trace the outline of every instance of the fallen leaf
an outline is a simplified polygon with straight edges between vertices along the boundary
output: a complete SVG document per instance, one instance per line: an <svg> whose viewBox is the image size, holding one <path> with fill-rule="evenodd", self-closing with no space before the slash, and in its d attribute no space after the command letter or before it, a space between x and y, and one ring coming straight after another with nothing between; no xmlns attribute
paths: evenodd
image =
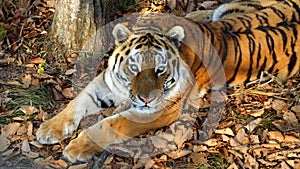
<svg viewBox="0 0 300 169"><path fill-rule="evenodd" d="M243 159L243 156L234 150L228 150L228 152L232 154L236 157L240 159Z"/></svg>
<svg viewBox="0 0 300 169"><path fill-rule="evenodd" d="M292 107L291 110L295 112L295 113L299 113L300 111L300 105L296 105Z"/></svg>
<svg viewBox="0 0 300 169"><path fill-rule="evenodd" d="M227 169L239 169L237 165L233 162Z"/></svg>
<svg viewBox="0 0 300 169"><path fill-rule="evenodd" d="M166 153L169 157L173 159L177 159L185 156L193 152L190 150L175 150L177 151L173 151Z"/></svg>
<svg viewBox="0 0 300 169"><path fill-rule="evenodd" d="M72 99L73 97L73 92L74 88L72 87L68 88L63 89L62 93L65 98Z"/></svg>
<svg viewBox="0 0 300 169"><path fill-rule="evenodd" d="M287 110L287 106L286 102L285 102L281 100L274 100L272 104L272 108L278 112L280 113L282 111L286 111Z"/></svg>
<svg viewBox="0 0 300 169"><path fill-rule="evenodd" d="M225 134L230 136L234 136L234 135L233 131L229 128L225 128L223 129L219 129L215 130L215 133L220 134Z"/></svg>
<svg viewBox="0 0 300 169"><path fill-rule="evenodd" d="M244 128L241 128L237 133L235 137L235 141L236 140L240 143L244 145L247 144L249 144L249 138L248 133L247 135Z"/></svg>
<svg viewBox="0 0 300 169"><path fill-rule="evenodd" d="M266 166L271 167L272 167L278 164L277 162L270 162L263 159L258 159L257 161ZM284 169L286 169L285 167Z"/></svg>
<svg viewBox="0 0 300 169"><path fill-rule="evenodd" d="M250 140L252 144L259 144L260 143L259 136L257 135L250 135Z"/></svg>
<svg viewBox="0 0 300 169"><path fill-rule="evenodd" d="M197 153L202 151L206 151L208 148L206 146L202 145L198 146L196 144L193 148L193 152Z"/></svg>
<svg viewBox="0 0 300 169"><path fill-rule="evenodd" d="M28 139L25 139L22 144L21 150L23 155L24 155L29 158L35 158L39 157L39 154L31 151L29 144Z"/></svg>
<svg viewBox="0 0 300 169"><path fill-rule="evenodd" d="M263 115L265 111L264 107L263 109L260 109L256 111L254 111L256 112L249 114L254 117L259 117Z"/></svg>
<svg viewBox="0 0 300 169"><path fill-rule="evenodd" d="M280 149L282 147L278 144L276 143L272 143L274 144L263 144L261 145L265 148Z"/></svg>
<svg viewBox="0 0 300 169"><path fill-rule="evenodd" d="M12 123L10 123L4 126L1 131L2 131L1 135L5 135L10 136L15 134L21 125L20 123L14 122Z"/></svg>
<svg viewBox="0 0 300 169"><path fill-rule="evenodd" d="M218 140L216 139L210 139L206 141L205 142L206 145L211 147L214 146L218 145Z"/></svg>
<svg viewBox="0 0 300 169"><path fill-rule="evenodd" d="M289 165L284 161L283 160L280 164L281 168L284 169L291 169Z"/></svg>
<svg viewBox="0 0 300 169"><path fill-rule="evenodd" d="M294 137L295 136L285 135L284 138L283 142L288 143L296 143L300 144L300 140Z"/></svg>
<svg viewBox="0 0 300 169"><path fill-rule="evenodd" d="M40 64L44 62L44 59L40 58L41 57L37 57L35 58L31 58L29 61L30 63L35 64Z"/></svg>
<svg viewBox="0 0 300 169"><path fill-rule="evenodd" d="M250 133L258 126L262 119L261 118L257 118L257 119L252 121L245 126L245 127Z"/></svg>
<svg viewBox="0 0 300 169"><path fill-rule="evenodd" d="M22 106L20 109L21 111L27 115L31 115L39 111L38 110L38 109L32 106Z"/></svg>
<svg viewBox="0 0 300 169"><path fill-rule="evenodd" d="M267 135L268 135L269 140L275 140L281 142L284 140L284 137L281 132L277 131L269 131Z"/></svg>
<svg viewBox="0 0 300 169"><path fill-rule="evenodd" d="M164 139L157 136L153 136L155 137L150 137L150 141L151 140L153 145L157 148L166 149L168 147L168 143L167 140Z"/></svg>
<svg viewBox="0 0 300 169"><path fill-rule="evenodd" d="M285 111L287 112L284 112L283 117L283 119L289 123L294 124L298 124L298 120L295 114L289 111Z"/></svg>
<svg viewBox="0 0 300 169"><path fill-rule="evenodd" d="M245 159L244 167L247 168L257 168L259 165L255 159L256 158L254 158L249 154L247 153L244 155Z"/></svg>
<svg viewBox="0 0 300 169"><path fill-rule="evenodd" d="M88 163L83 163L85 164L73 165L68 168L69 169L84 169L88 168Z"/></svg>
<svg viewBox="0 0 300 169"><path fill-rule="evenodd" d="M68 163L65 161L61 159L51 162L51 165L50 166L54 168L67 168L68 167Z"/></svg>
<svg viewBox="0 0 300 169"><path fill-rule="evenodd" d="M2 152L6 150L10 145L10 140L8 139L8 135L2 133L0 136L0 146L1 144L0 148L0 152Z"/></svg>
<svg viewBox="0 0 300 169"><path fill-rule="evenodd" d="M21 78L24 88L27 88L31 85L32 77L30 74L29 74L25 75L25 76Z"/></svg>
<svg viewBox="0 0 300 169"><path fill-rule="evenodd" d="M286 160L286 163L295 169L299 169L300 167L300 160L298 159L294 159L296 160Z"/></svg>
<svg viewBox="0 0 300 169"><path fill-rule="evenodd" d="M203 153L191 153L189 157L192 159L193 163L195 163L197 165L198 164L202 164L207 162L207 154Z"/></svg>

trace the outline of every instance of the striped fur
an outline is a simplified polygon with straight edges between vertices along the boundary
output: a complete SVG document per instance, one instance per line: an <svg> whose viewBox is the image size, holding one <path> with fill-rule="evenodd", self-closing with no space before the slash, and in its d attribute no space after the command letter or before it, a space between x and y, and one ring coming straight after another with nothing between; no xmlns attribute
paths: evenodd
<svg viewBox="0 0 300 169"><path fill-rule="evenodd" d="M62 154L71 161L86 161L109 144L120 142L139 135L153 129L169 125L177 119L187 105L197 108L195 101L211 88L216 89L229 85L235 85L251 81L260 78L261 72L266 71L282 79L288 78L299 72L300 62L300 23L300 1L287 0L283 1L278 0L261 8L255 8L255 12L251 11L245 14L233 15L228 15L219 21L199 25L187 19L174 20L171 22L170 17L137 18L138 23L131 31L121 24L116 25L113 32L117 44L109 59L108 68L98 76L58 115L42 124L37 132L37 138L40 143L47 144L53 144L70 136L84 116L112 106L119 107L118 111L89 128L84 130L76 139L71 141ZM164 26L151 27L150 23ZM243 3L230 4L238 6Z"/></svg>

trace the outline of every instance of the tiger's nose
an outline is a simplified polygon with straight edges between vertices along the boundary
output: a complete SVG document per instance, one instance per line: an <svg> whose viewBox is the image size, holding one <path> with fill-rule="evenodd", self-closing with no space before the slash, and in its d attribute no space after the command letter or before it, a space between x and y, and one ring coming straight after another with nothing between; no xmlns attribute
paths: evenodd
<svg viewBox="0 0 300 169"><path fill-rule="evenodd" d="M146 104L148 104L152 101L155 100L156 97L154 96L149 97L145 97L138 95L138 97L140 100Z"/></svg>

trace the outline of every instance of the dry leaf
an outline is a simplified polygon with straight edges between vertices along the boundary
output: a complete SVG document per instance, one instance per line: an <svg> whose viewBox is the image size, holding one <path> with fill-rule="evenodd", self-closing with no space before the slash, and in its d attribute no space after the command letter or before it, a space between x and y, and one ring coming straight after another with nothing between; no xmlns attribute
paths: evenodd
<svg viewBox="0 0 300 169"><path fill-rule="evenodd" d="M239 169L237 165L233 162L227 169Z"/></svg>
<svg viewBox="0 0 300 169"><path fill-rule="evenodd" d="M263 144L261 145L265 148L280 149L281 147L279 144L275 143L270 143L268 144Z"/></svg>
<svg viewBox="0 0 300 169"><path fill-rule="evenodd" d="M283 141L283 142L288 143L295 143L300 144L300 140L294 137L294 136L287 135L283 136L285 137Z"/></svg>
<svg viewBox="0 0 300 169"><path fill-rule="evenodd" d="M230 136L234 136L234 135L233 131L229 128L224 128L226 129L219 129L215 130L215 133L220 134L225 134Z"/></svg>
<svg viewBox="0 0 300 169"><path fill-rule="evenodd" d="M260 143L259 136L257 135L250 135L250 140L252 144L259 144Z"/></svg>
<svg viewBox="0 0 300 169"><path fill-rule="evenodd" d="M243 156L234 150L228 150L228 152L232 154L236 157L240 159L243 159Z"/></svg>
<svg viewBox="0 0 300 169"><path fill-rule="evenodd" d="M29 74L25 75L25 76L21 78L24 88L27 88L31 85L32 77L30 74Z"/></svg>
<svg viewBox="0 0 300 169"><path fill-rule="evenodd" d="M20 109L21 111L27 115L31 115L39 111L38 110L38 109L32 106L22 106Z"/></svg>
<svg viewBox="0 0 300 169"><path fill-rule="evenodd" d="M85 164L73 165L68 168L69 169L86 169L88 167L88 163L83 163Z"/></svg>
<svg viewBox="0 0 300 169"><path fill-rule="evenodd" d="M203 153L191 153L191 155L189 156L192 160L194 164L195 162L196 166L198 164L202 164L207 162L207 154Z"/></svg>
<svg viewBox="0 0 300 169"><path fill-rule="evenodd" d="M275 110L280 111L278 112L282 111L286 111L287 110L287 106L286 102L285 102L281 100L274 100L272 104L272 108Z"/></svg>
<svg viewBox="0 0 300 169"><path fill-rule="evenodd" d="M28 139L25 139L22 144L21 150L23 155L24 155L29 158L35 158L39 157L39 154L31 151L29 144Z"/></svg>
<svg viewBox="0 0 300 169"><path fill-rule="evenodd" d="M296 160L286 160L287 164L294 168L295 169L299 169L300 167L300 160L298 159L294 159Z"/></svg>
<svg viewBox="0 0 300 169"><path fill-rule="evenodd" d="M33 78L31 82L31 85L36 88L39 89L41 87L39 79Z"/></svg>
<svg viewBox="0 0 300 169"><path fill-rule="evenodd" d="M1 144L0 148L0 152L2 152L6 150L10 145L10 140L8 139L8 135L7 134L3 134L3 132L0 136L0 146Z"/></svg>
<svg viewBox="0 0 300 169"><path fill-rule="evenodd" d="M237 133L235 137L236 140L240 143L244 145L247 144L249 144L249 140L248 133L247 135L244 128L241 128Z"/></svg>
<svg viewBox="0 0 300 169"><path fill-rule="evenodd" d="M43 59L39 57L35 58L31 58L29 61L30 63L35 64L40 64L44 62L44 59Z"/></svg>
<svg viewBox="0 0 300 169"><path fill-rule="evenodd" d="M275 140L281 142L285 139L284 138L281 132L277 131L269 131L267 135L268 135L269 140Z"/></svg>
<svg viewBox="0 0 300 169"><path fill-rule="evenodd" d="M177 159L185 156L193 152L190 150L177 150L175 151L174 151L166 153L169 157L173 159Z"/></svg>
<svg viewBox="0 0 300 169"><path fill-rule="evenodd" d="M291 169L289 165L284 161L283 160L280 164L281 168L284 169Z"/></svg>
<svg viewBox="0 0 300 169"><path fill-rule="evenodd" d="M206 141L205 142L206 145L211 147L214 146L218 145L218 140L216 139L210 139Z"/></svg>
<svg viewBox="0 0 300 169"><path fill-rule="evenodd" d="M68 167L68 163L65 161L61 159L51 162L51 167L55 168L59 168L57 169L62 168L67 168Z"/></svg>
<svg viewBox="0 0 300 169"><path fill-rule="evenodd" d="M259 159L256 161L258 161L264 165L270 167L272 167L278 164L277 162L270 162L263 159Z"/></svg>
<svg viewBox="0 0 300 169"><path fill-rule="evenodd" d="M206 146L202 145L198 146L196 144L193 148L193 152L197 153L202 151L206 151L208 148Z"/></svg>
<svg viewBox="0 0 300 169"><path fill-rule="evenodd" d="M74 88L72 87L68 88L63 89L62 93L65 98L72 99L73 97L73 92Z"/></svg>
<svg viewBox="0 0 300 169"><path fill-rule="evenodd" d="M255 112L250 114L251 116L255 117L259 117L263 115L265 111L264 107L263 109L260 109Z"/></svg>
<svg viewBox="0 0 300 169"><path fill-rule="evenodd" d="M295 112L295 113L299 113L300 111L300 105L296 105L292 107L291 110Z"/></svg>
<svg viewBox="0 0 300 169"><path fill-rule="evenodd" d="M252 121L245 126L246 129L251 133L259 124L262 119L261 118L257 118L257 119Z"/></svg>
<svg viewBox="0 0 300 169"><path fill-rule="evenodd" d="M284 112L283 117L283 119L289 123L293 124L295 124L293 125L298 124L298 120L295 114L289 111L285 111L287 112Z"/></svg>

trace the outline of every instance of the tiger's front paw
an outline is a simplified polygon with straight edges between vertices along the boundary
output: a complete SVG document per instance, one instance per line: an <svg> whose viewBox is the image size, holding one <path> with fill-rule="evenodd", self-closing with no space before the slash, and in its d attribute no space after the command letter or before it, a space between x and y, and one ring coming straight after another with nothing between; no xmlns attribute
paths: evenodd
<svg viewBox="0 0 300 169"><path fill-rule="evenodd" d="M76 125L71 115L67 116L69 115L58 114L58 115L49 120L46 121L41 125L36 134L37 138L38 141L42 144L54 144L66 138L71 136L73 132L77 127L79 125Z"/></svg>
<svg viewBox="0 0 300 169"><path fill-rule="evenodd" d="M85 162L85 161L89 160L97 153L103 150L93 142L92 139L90 139L88 135L84 130L78 137L70 142L67 146L63 152L63 156L72 162L79 161Z"/></svg>

